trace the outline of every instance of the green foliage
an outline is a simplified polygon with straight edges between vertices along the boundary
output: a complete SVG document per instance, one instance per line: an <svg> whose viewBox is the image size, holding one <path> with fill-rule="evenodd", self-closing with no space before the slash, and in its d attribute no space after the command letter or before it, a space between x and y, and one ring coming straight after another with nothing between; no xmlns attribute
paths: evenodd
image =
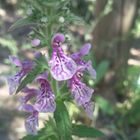
<svg viewBox="0 0 140 140"><path fill-rule="evenodd" d="M72 128L71 121L69 117L69 115L67 109L62 101L58 101L57 104L56 111L54 112L54 116L56 123L56 127L57 125L60 140L66 140L64 139L71 140L72 140L71 136L71 132Z"/></svg>
<svg viewBox="0 0 140 140"><path fill-rule="evenodd" d="M0 36L0 45L3 45L1 46L6 47L10 50L13 55L17 54L18 50L19 49L15 46L17 45L14 39L10 36L6 36L1 38Z"/></svg>
<svg viewBox="0 0 140 140"><path fill-rule="evenodd" d="M140 98L138 99L132 104L132 108L127 112L125 116L127 121L129 122L127 123L134 124L140 124L140 113L139 109L140 105Z"/></svg>
<svg viewBox="0 0 140 140"><path fill-rule="evenodd" d="M25 17L27 18L20 19L15 22L9 29L10 31L20 27L28 25L32 25L37 24L37 23L33 21L35 20L30 17Z"/></svg>
<svg viewBox="0 0 140 140"><path fill-rule="evenodd" d="M100 108L103 112L109 114L107 115L112 115L116 112L114 112L115 110L114 111L115 108L108 102L110 101L108 101L104 98L100 96L96 96L96 100Z"/></svg>
<svg viewBox="0 0 140 140"><path fill-rule="evenodd" d="M85 137L90 138L101 137L105 135L100 131L92 127L90 127L83 125L79 125L73 124L73 129L72 134L79 137Z"/></svg>
<svg viewBox="0 0 140 140"><path fill-rule="evenodd" d="M77 16L72 13L69 9L69 0L39 0L35 1L31 0L26 0L21 3L29 2L28 3L28 8L29 6L32 11L32 14L30 16L23 19L21 19L14 24L11 28L13 27L15 28L22 25L26 25L34 23L39 25L38 26L44 30L45 33L44 27L47 28L48 26L56 24L57 28L58 27L57 31L58 30L64 26L68 26L68 24L72 22L73 23L75 24L76 22L81 23L83 23L83 20ZM64 22L62 22L59 20L62 16L64 18ZM56 32L56 28L54 28L53 31ZM25 9L27 9L26 5L25 4ZM53 10L54 9L56 10ZM66 31L66 28L65 29Z"/></svg>
<svg viewBox="0 0 140 140"><path fill-rule="evenodd" d="M103 61L98 65L96 69L97 75L97 77L95 83L98 84L103 78L108 70L109 66L109 62L105 60Z"/></svg>

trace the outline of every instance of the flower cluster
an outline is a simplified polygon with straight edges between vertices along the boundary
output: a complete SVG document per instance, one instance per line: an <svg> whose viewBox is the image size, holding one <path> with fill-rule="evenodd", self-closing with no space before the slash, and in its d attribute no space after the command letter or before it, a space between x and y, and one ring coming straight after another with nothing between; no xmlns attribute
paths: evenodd
<svg viewBox="0 0 140 140"><path fill-rule="evenodd" d="M25 124L28 133L33 134L37 134L38 120L38 114L41 112L45 113L50 112L54 112L56 108L56 97L54 91L50 82L48 79L49 75L51 75L55 81L60 82L60 80L62 84L62 81L67 81L68 88L71 94L71 95L77 104L77 105L82 107L89 116L91 118L92 118L93 110L93 105L91 99L94 90L86 85L86 84L82 82L82 78L85 73L87 71L94 80L96 77L96 73L92 66L92 65L91 61L85 62L87 61L83 60L83 56L87 55L91 49L91 45L88 43L83 46L79 51L70 55L66 55L63 50L62 48L62 44L65 40L64 34L56 33L52 39L52 55L49 61L48 60L49 69L38 75L34 81L38 83L38 87L36 88L29 88L27 85L23 90L22 88L23 95L20 99L20 105L19 109L27 112L31 115L26 119ZM8 78L9 88L9 93L12 94L15 92L21 81L35 66L36 65L34 61L28 60L20 61L17 57L11 56L10 59L13 64L18 67L19 67L20 71L13 76L12 76ZM37 46L41 42L37 40ZM36 41L33 41L33 43L36 42Z"/></svg>

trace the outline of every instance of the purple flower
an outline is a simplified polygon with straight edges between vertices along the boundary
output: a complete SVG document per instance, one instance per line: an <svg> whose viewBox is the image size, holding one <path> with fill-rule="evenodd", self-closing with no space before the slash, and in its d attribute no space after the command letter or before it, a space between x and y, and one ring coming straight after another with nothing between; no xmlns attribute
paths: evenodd
<svg viewBox="0 0 140 140"><path fill-rule="evenodd" d="M38 59L39 58L43 55L42 54L41 52L35 52L34 54L34 58Z"/></svg>
<svg viewBox="0 0 140 140"><path fill-rule="evenodd" d="M9 90L9 94L12 95L16 90L20 82L20 81L23 77L24 76L23 72L19 71L21 72L19 72L13 76L8 77L7 82L8 80Z"/></svg>
<svg viewBox="0 0 140 140"><path fill-rule="evenodd" d="M33 105L25 103L23 103L23 105L22 103L18 109L21 111L30 112L31 113L35 111L35 109Z"/></svg>
<svg viewBox="0 0 140 140"><path fill-rule="evenodd" d="M56 107L55 98L54 94L49 83L46 79L47 79L47 73L45 73L41 75L37 78L38 83L39 81L40 87L40 94L38 94L37 99L37 100L34 106L37 111L40 112L54 112Z"/></svg>
<svg viewBox="0 0 140 140"><path fill-rule="evenodd" d="M65 55L61 47L61 43L64 42L65 38L63 34L56 34L53 38L52 42L53 50L52 56L50 61L49 62L50 67L52 76L54 76L52 77L58 81L61 81L70 79L75 74L77 67L77 66L73 59Z"/></svg>
<svg viewBox="0 0 140 140"><path fill-rule="evenodd" d="M30 88L26 87L21 91L24 92L24 97L23 95L20 99L20 102L23 104L27 103L29 100L37 96L40 92L38 89Z"/></svg>
<svg viewBox="0 0 140 140"><path fill-rule="evenodd" d="M40 45L41 41L38 39L36 38L31 41L32 46L36 47Z"/></svg>
<svg viewBox="0 0 140 140"><path fill-rule="evenodd" d="M11 63L18 67L21 67L22 65L22 63L17 57L13 56L9 56L9 61L10 59Z"/></svg>
<svg viewBox="0 0 140 140"><path fill-rule="evenodd" d="M94 91L94 90L90 88L84 83L82 83L80 79L81 79L81 77L83 74L79 69L74 76L69 80L69 84L72 96L73 96L75 100L78 105L82 105L86 103L87 102L89 102L91 98Z"/></svg>
<svg viewBox="0 0 140 140"><path fill-rule="evenodd" d="M29 60L20 61L17 57L13 56L10 56L9 58L12 63L13 64L20 68L20 71L18 72L13 76L8 77L7 81L8 80L9 89L9 93L10 95L14 93L16 90L22 78L32 69L34 65L33 62L32 62Z"/></svg>
<svg viewBox="0 0 140 140"><path fill-rule="evenodd" d="M38 113L39 112L35 111L25 120L25 127L28 133L34 135L38 134L37 133L38 121Z"/></svg>
<svg viewBox="0 0 140 140"><path fill-rule="evenodd" d="M52 43L55 43L53 44L58 43L63 43L65 40L65 38L63 34L59 33L58 33L54 35L52 39Z"/></svg>
<svg viewBox="0 0 140 140"><path fill-rule="evenodd" d="M94 79L96 79L96 72L94 68L92 66L92 62L90 60L84 65L86 66L86 70L89 72L90 76Z"/></svg>
<svg viewBox="0 0 140 140"><path fill-rule="evenodd" d="M85 62L87 61L82 60L82 57L88 54L91 48L91 44L89 43L85 43L87 44L84 44L82 48L81 48L79 52L73 53L71 56L72 59L75 60L76 64L79 65L84 66L86 71L88 71L92 78L95 79L96 77L96 72L92 66L92 62L91 61Z"/></svg>
<svg viewBox="0 0 140 140"><path fill-rule="evenodd" d="M89 102L87 102L84 104L82 106L89 117L89 118L93 119L93 115L94 105L91 101Z"/></svg>

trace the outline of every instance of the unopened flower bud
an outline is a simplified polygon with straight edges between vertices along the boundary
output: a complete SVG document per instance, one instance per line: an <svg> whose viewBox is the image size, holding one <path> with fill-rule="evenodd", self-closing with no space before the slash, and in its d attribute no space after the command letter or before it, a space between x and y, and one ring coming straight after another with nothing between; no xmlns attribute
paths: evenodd
<svg viewBox="0 0 140 140"><path fill-rule="evenodd" d="M32 8L28 8L26 13L29 17L30 16L33 14Z"/></svg>
<svg viewBox="0 0 140 140"><path fill-rule="evenodd" d="M46 17L42 17L41 20L41 22L46 23L48 20L48 18Z"/></svg>
<svg viewBox="0 0 140 140"><path fill-rule="evenodd" d="M33 39L31 42L32 46L36 47L39 46L41 41L38 39Z"/></svg>
<svg viewBox="0 0 140 140"><path fill-rule="evenodd" d="M36 52L35 51L34 56L36 59L40 58L42 54L40 53L42 52Z"/></svg>
<svg viewBox="0 0 140 140"><path fill-rule="evenodd" d="M64 23L65 20L64 17L60 17L59 20L60 23Z"/></svg>

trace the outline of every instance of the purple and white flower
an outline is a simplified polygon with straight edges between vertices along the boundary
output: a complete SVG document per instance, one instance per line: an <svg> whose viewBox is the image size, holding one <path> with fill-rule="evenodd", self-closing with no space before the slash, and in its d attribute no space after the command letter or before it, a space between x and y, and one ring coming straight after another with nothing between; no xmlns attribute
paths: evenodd
<svg viewBox="0 0 140 140"><path fill-rule="evenodd" d="M89 101L90 102L87 102L84 104L82 106L85 111L89 117L89 118L93 119L93 114L94 106L93 102Z"/></svg>
<svg viewBox="0 0 140 140"><path fill-rule="evenodd" d="M85 43L87 44L84 44L80 50L78 51L80 52L73 53L71 56L71 57L76 63L78 65L84 66L86 71L88 71L92 78L95 79L96 77L96 72L92 66L92 62L90 60L87 62L82 59L82 57L83 57L89 53L91 48L91 44L89 43Z"/></svg>
<svg viewBox="0 0 140 140"><path fill-rule="evenodd" d="M22 78L32 69L34 65L32 61L28 60L20 61L17 57L13 56L10 56L9 58L12 63L13 64L21 69L20 70L19 72L18 72L13 76L8 77L7 81L8 80L9 89L9 93L10 95L14 93L16 90Z"/></svg>
<svg viewBox="0 0 140 140"><path fill-rule="evenodd" d="M40 85L40 92L37 97L36 100L37 100L34 106L37 111L40 112L45 112L43 113L50 112L54 112L56 108L55 97L50 85L48 81L47 80L47 73L44 73L40 75L37 79L37 80Z"/></svg>
<svg viewBox="0 0 140 140"><path fill-rule="evenodd" d="M54 112L56 108L56 98L50 83L49 82L50 76L51 76L58 82L66 80L68 81L68 85L70 89L72 95L77 105L83 107L83 108L90 118L92 118L93 112L93 104L91 100L94 90L86 85L83 81L82 83L82 77L85 71L88 71L90 75L94 78L96 78L96 71L93 69L91 61L87 61L83 60L83 57L88 54L91 48L91 44L87 43L77 52L69 56L66 55L63 50L61 45L65 40L64 34L56 33L52 39L52 55L50 60L49 61L49 65L50 69L46 72L45 70L42 74L40 74L36 77L35 82L37 82L39 86L39 88L29 88L28 85L23 89L22 88L23 96L19 99L20 101L20 105L19 109L23 111L25 111L30 114L28 118L25 121L25 127L28 133L31 134L36 135L37 133L38 121L38 114L41 113ZM12 94L15 92L21 81L34 67L35 66L35 62L28 60L21 61L17 57L13 56L10 56L9 58L13 65L14 64L17 68L18 66L19 70L15 75L8 78L9 89L9 93ZM33 40L32 41L32 46L36 46L40 45L40 41L39 39L35 39ZM34 58L37 59L42 55L39 51L34 54ZM48 77L49 74L49 79Z"/></svg>
<svg viewBox="0 0 140 140"><path fill-rule="evenodd" d="M34 135L38 134L37 133L38 121L38 113L39 112L35 111L25 120L25 127L28 133Z"/></svg>
<svg viewBox="0 0 140 140"><path fill-rule="evenodd" d="M81 105L85 104L85 103L90 101L91 98L94 91L92 88L88 87L85 83L81 82L81 77L83 74L81 70L81 67L76 73L69 81L69 85L71 93L75 100L77 104L81 106Z"/></svg>
<svg viewBox="0 0 140 140"><path fill-rule="evenodd" d="M74 60L66 55L64 53L61 47L61 42L62 44L65 40L65 38L63 34L59 34L59 33L57 34L53 37L52 42L53 51L51 59L49 62L51 74L52 74L53 78L57 80L58 81L68 80L68 79L72 78L72 77L75 73L77 69L77 66Z"/></svg>

